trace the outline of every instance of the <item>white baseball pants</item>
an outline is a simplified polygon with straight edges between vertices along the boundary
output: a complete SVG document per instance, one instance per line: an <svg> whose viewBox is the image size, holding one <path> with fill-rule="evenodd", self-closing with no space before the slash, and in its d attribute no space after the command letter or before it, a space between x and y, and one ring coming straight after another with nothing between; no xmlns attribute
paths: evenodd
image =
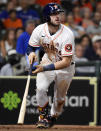
<svg viewBox="0 0 101 131"><path fill-rule="evenodd" d="M63 106L65 101L65 97L68 89L72 80L73 75L74 77L75 69L74 71L75 66L74 64L72 65L67 68L59 70L49 71L42 72L37 74L36 86L37 86L36 96L37 102L40 107L44 107L48 101L48 98L47 93L49 85L53 82L51 81L55 81L54 92L54 98L53 103L51 109L51 113L52 117L54 115L60 115L62 112Z"/></svg>

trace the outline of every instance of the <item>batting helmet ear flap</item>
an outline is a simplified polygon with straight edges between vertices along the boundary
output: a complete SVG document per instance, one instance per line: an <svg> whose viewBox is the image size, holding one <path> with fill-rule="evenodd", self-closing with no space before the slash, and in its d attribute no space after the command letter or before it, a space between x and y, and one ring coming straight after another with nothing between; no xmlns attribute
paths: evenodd
<svg viewBox="0 0 101 131"><path fill-rule="evenodd" d="M50 16L45 17L47 16L43 16L43 21L46 22L50 22Z"/></svg>

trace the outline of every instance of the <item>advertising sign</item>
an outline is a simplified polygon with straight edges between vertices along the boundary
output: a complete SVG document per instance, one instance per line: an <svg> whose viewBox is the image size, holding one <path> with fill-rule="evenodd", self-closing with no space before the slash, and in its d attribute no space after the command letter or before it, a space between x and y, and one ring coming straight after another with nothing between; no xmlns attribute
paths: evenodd
<svg viewBox="0 0 101 131"><path fill-rule="evenodd" d="M96 78L94 77L74 77L67 94L65 98L65 103L63 112L60 116L57 122L57 124L76 125L96 125L97 121L97 87ZM26 78L28 77L15 77L11 78L1 78L0 81L0 124L16 124L18 119L20 108L26 84ZM27 98L27 102L25 119L24 123L27 124L34 124L36 123L38 118L38 114L36 98L35 93L36 95L36 82L35 78L31 78L30 86L29 91ZM49 89L48 96L49 94L49 102L50 108L52 103L53 97L53 89L54 83L52 83Z"/></svg>

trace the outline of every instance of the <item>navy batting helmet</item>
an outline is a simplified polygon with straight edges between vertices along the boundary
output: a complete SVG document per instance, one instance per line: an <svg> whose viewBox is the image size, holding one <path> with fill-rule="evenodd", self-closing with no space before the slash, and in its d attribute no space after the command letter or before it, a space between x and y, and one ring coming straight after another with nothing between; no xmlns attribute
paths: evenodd
<svg viewBox="0 0 101 131"><path fill-rule="evenodd" d="M64 11L61 7L61 6L56 3L50 3L46 5L43 10L43 16L44 20L48 22L49 20L50 22L50 15L53 14L57 13L58 12L64 12Z"/></svg>

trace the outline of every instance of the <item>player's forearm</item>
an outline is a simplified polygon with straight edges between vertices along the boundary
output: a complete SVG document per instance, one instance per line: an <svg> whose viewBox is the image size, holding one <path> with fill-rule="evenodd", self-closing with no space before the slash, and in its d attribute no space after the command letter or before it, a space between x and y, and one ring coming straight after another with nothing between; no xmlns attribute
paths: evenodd
<svg viewBox="0 0 101 131"><path fill-rule="evenodd" d="M30 45L28 45L27 49L27 53L29 61L30 65L31 64L35 61L37 60L36 51L39 50L39 47L33 47Z"/></svg>
<svg viewBox="0 0 101 131"><path fill-rule="evenodd" d="M71 60L72 57L68 57L70 58L63 58L62 60L55 63L54 62L55 68L55 70L57 70L65 68L69 66L70 66Z"/></svg>
<svg viewBox="0 0 101 131"><path fill-rule="evenodd" d="M50 65L43 66L43 71L47 71L56 70L62 69L67 67L70 66L71 62L72 56L67 56L69 57L63 57L63 59L62 60L57 62L53 64L48 64Z"/></svg>
<svg viewBox="0 0 101 131"><path fill-rule="evenodd" d="M31 46L29 44L27 48L27 53L30 65L31 64L34 62L36 56L35 55L35 51L34 53L35 50L36 49Z"/></svg>
<svg viewBox="0 0 101 131"><path fill-rule="evenodd" d="M71 62L72 56L67 56L69 57L63 57L62 61L59 61L53 64L45 65L46 66L39 65L35 67L38 68L34 71L33 72L33 73L37 73L45 71L49 71L62 69L68 67L69 66Z"/></svg>

